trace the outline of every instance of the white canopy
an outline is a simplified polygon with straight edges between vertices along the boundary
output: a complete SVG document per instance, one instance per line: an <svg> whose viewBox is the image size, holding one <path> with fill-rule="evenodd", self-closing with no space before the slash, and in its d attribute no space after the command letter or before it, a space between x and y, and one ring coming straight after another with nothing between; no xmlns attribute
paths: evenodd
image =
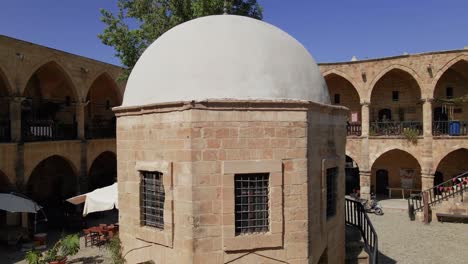
<svg viewBox="0 0 468 264"><path fill-rule="evenodd" d="M19 212L32 213L37 213L42 207L40 206L35 202L29 199L16 195L12 193L0 193L0 210L4 210L13 213Z"/></svg>
<svg viewBox="0 0 468 264"><path fill-rule="evenodd" d="M112 210L114 207L118 209L118 198L117 183L106 187L100 188L88 193L77 196L67 199L67 201L73 204L78 204L85 203L83 211L83 215L85 216L90 213L94 212Z"/></svg>

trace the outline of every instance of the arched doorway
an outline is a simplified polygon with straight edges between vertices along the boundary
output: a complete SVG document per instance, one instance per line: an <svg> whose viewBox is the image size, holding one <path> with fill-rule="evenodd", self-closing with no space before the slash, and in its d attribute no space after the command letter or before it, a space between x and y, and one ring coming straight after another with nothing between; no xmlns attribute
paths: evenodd
<svg viewBox="0 0 468 264"><path fill-rule="evenodd" d="M416 130L420 134L422 134L422 115L421 90L415 78L409 73L400 69L392 69L386 73L377 81L372 89L370 105L370 134L377 136L386 135L401 135L402 132L408 129Z"/></svg>
<svg viewBox="0 0 468 264"><path fill-rule="evenodd" d="M345 172L346 190L346 194L351 194L355 190L360 189L360 177L358 164L350 157L346 155L345 164Z"/></svg>
<svg viewBox="0 0 468 264"><path fill-rule="evenodd" d="M438 136L443 135L457 136L462 135L468 135L468 100L464 99L460 100L464 96L468 95L468 61L462 60L454 64L443 73L437 83L434 90L434 100L432 105L434 110L433 121L433 134Z"/></svg>
<svg viewBox="0 0 468 264"><path fill-rule="evenodd" d="M116 182L117 172L117 164L116 155L109 151L107 151L100 154L93 162L89 171L88 177L89 179L88 190L91 191L95 189L100 188L111 185Z"/></svg>
<svg viewBox="0 0 468 264"><path fill-rule="evenodd" d="M372 165L371 176L371 191L377 194L386 196L388 193L387 187L393 188L416 189L421 189L421 168L417 159L406 151L395 149L386 152L379 156ZM395 192L394 195L401 195L401 191L399 192Z"/></svg>
<svg viewBox="0 0 468 264"><path fill-rule="evenodd" d="M66 199L76 195L78 183L76 171L71 163L61 156L54 155L40 162L33 170L27 184L27 192L30 197L41 205L49 220L48 224L57 227L63 227L65 213L72 210L72 206L64 201Z"/></svg>
<svg viewBox="0 0 468 264"><path fill-rule="evenodd" d="M361 134L361 111L360 98L358 93L356 89L350 81L343 77L334 73L332 73L325 76L325 81L326 81L332 103L332 104L345 106L350 109L348 121L348 135L351 136L351 135L360 136Z"/></svg>
<svg viewBox="0 0 468 264"><path fill-rule="evenodd" d="M462 148L451 152L444 157L439 163L436 170L439 178L443 181L438 184L449 180L456 176L468 171L468 149ZM434 185L436 185L436 181L434 178Z"/></svg>
<svg viewBox="0 0 468 264"><path fill-rule="evenodd" d="M5 79L4 75L0 69L0 142L6 142L10 140L10 114L7 83Z"/></svg>
<svg viewBox="0 0 468 264"><path fill-rule="evenodd" d="M86 108L86 138L111 138L115 137L115 130L116 118L111 108L120 105L120 99L117 86L110 76L106 74L101 74L93 83L90 88L87 95L87 101L89 102Z"/></svg>
<svg viewBox="0 0 468 264"><path fill-rule="evenodd" d="M76 104L77 98L74 88L64 70L56 62L49 62L40 67L30 78L25 88L24 95L26 98L22 103L22 117L23 137L24 141L54 140L75 139L77 134L76 119Z"/></svg>

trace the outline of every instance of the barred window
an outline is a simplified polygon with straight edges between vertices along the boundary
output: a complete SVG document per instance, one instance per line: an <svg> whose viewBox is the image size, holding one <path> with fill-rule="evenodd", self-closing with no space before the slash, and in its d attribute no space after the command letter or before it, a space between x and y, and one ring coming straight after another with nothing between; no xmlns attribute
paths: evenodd
<svg viewBox="0 0 468 264"><path fill-rule="evenodd" d="M234 176L235 186L235 231L236 235L261 232L269 232L269 173L257 173L255 174L239 174Z"/></svg>
<svg viewBox="0 0 468 264"><path fill-rule="evenodd" d="M164 188L162 180L163 174L159 172L145 172L141 172L140 199L140 203L141 225L154 227L160 229L164 229L164 207L165 195Z"/></svg>
<svg viewBox="0 0 468 264"><path fill-rule="evenodd" d="M327 219L335 215L336 213L336 209L337 187L338 167L334 167L326 170L327 198L327 202L326 213Z"/></svg>

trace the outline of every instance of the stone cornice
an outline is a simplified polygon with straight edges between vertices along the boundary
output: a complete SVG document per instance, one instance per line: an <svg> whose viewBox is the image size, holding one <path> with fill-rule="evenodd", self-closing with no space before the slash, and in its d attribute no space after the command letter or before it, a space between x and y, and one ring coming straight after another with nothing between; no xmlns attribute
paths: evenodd
<svg viewBox="0 0 468 264"><path fill-rule="evenodd" d="M160 113L167 112L184 111L193 109L204 110L233 111L231 110L246 111L299 111L318 110L332 113L347 112L348 110L346 107L323 104L304 100L253 100L217 99L215 100L193 101L181 101L164 103L160 103L141 106L123 107L114 107L113 110L117 116L140 115L152 113Z"/></svg>

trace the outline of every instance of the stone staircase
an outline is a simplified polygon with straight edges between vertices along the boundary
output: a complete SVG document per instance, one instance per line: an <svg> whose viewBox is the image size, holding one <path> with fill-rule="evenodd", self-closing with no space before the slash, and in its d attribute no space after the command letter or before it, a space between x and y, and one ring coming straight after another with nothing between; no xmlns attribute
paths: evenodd
<svg viewBox="0 0 468 264"><path fill-rule="evenodd" d="M347 225L346 228L346 253L345 264L369 264L369 256L365 249L365 245L362 238L360 231L355 227Z"/></svg>
<svg viewBox="0 0 468 264"><path fill-rule="evenodd" d="M431 206L432 212L432 221L436 221L437 219L436 214L439 213L452 214L468 216L468 192L464 192L463 195L459 194L456 195L445 200L438 204L433 204L435 205Z"/></svg>

